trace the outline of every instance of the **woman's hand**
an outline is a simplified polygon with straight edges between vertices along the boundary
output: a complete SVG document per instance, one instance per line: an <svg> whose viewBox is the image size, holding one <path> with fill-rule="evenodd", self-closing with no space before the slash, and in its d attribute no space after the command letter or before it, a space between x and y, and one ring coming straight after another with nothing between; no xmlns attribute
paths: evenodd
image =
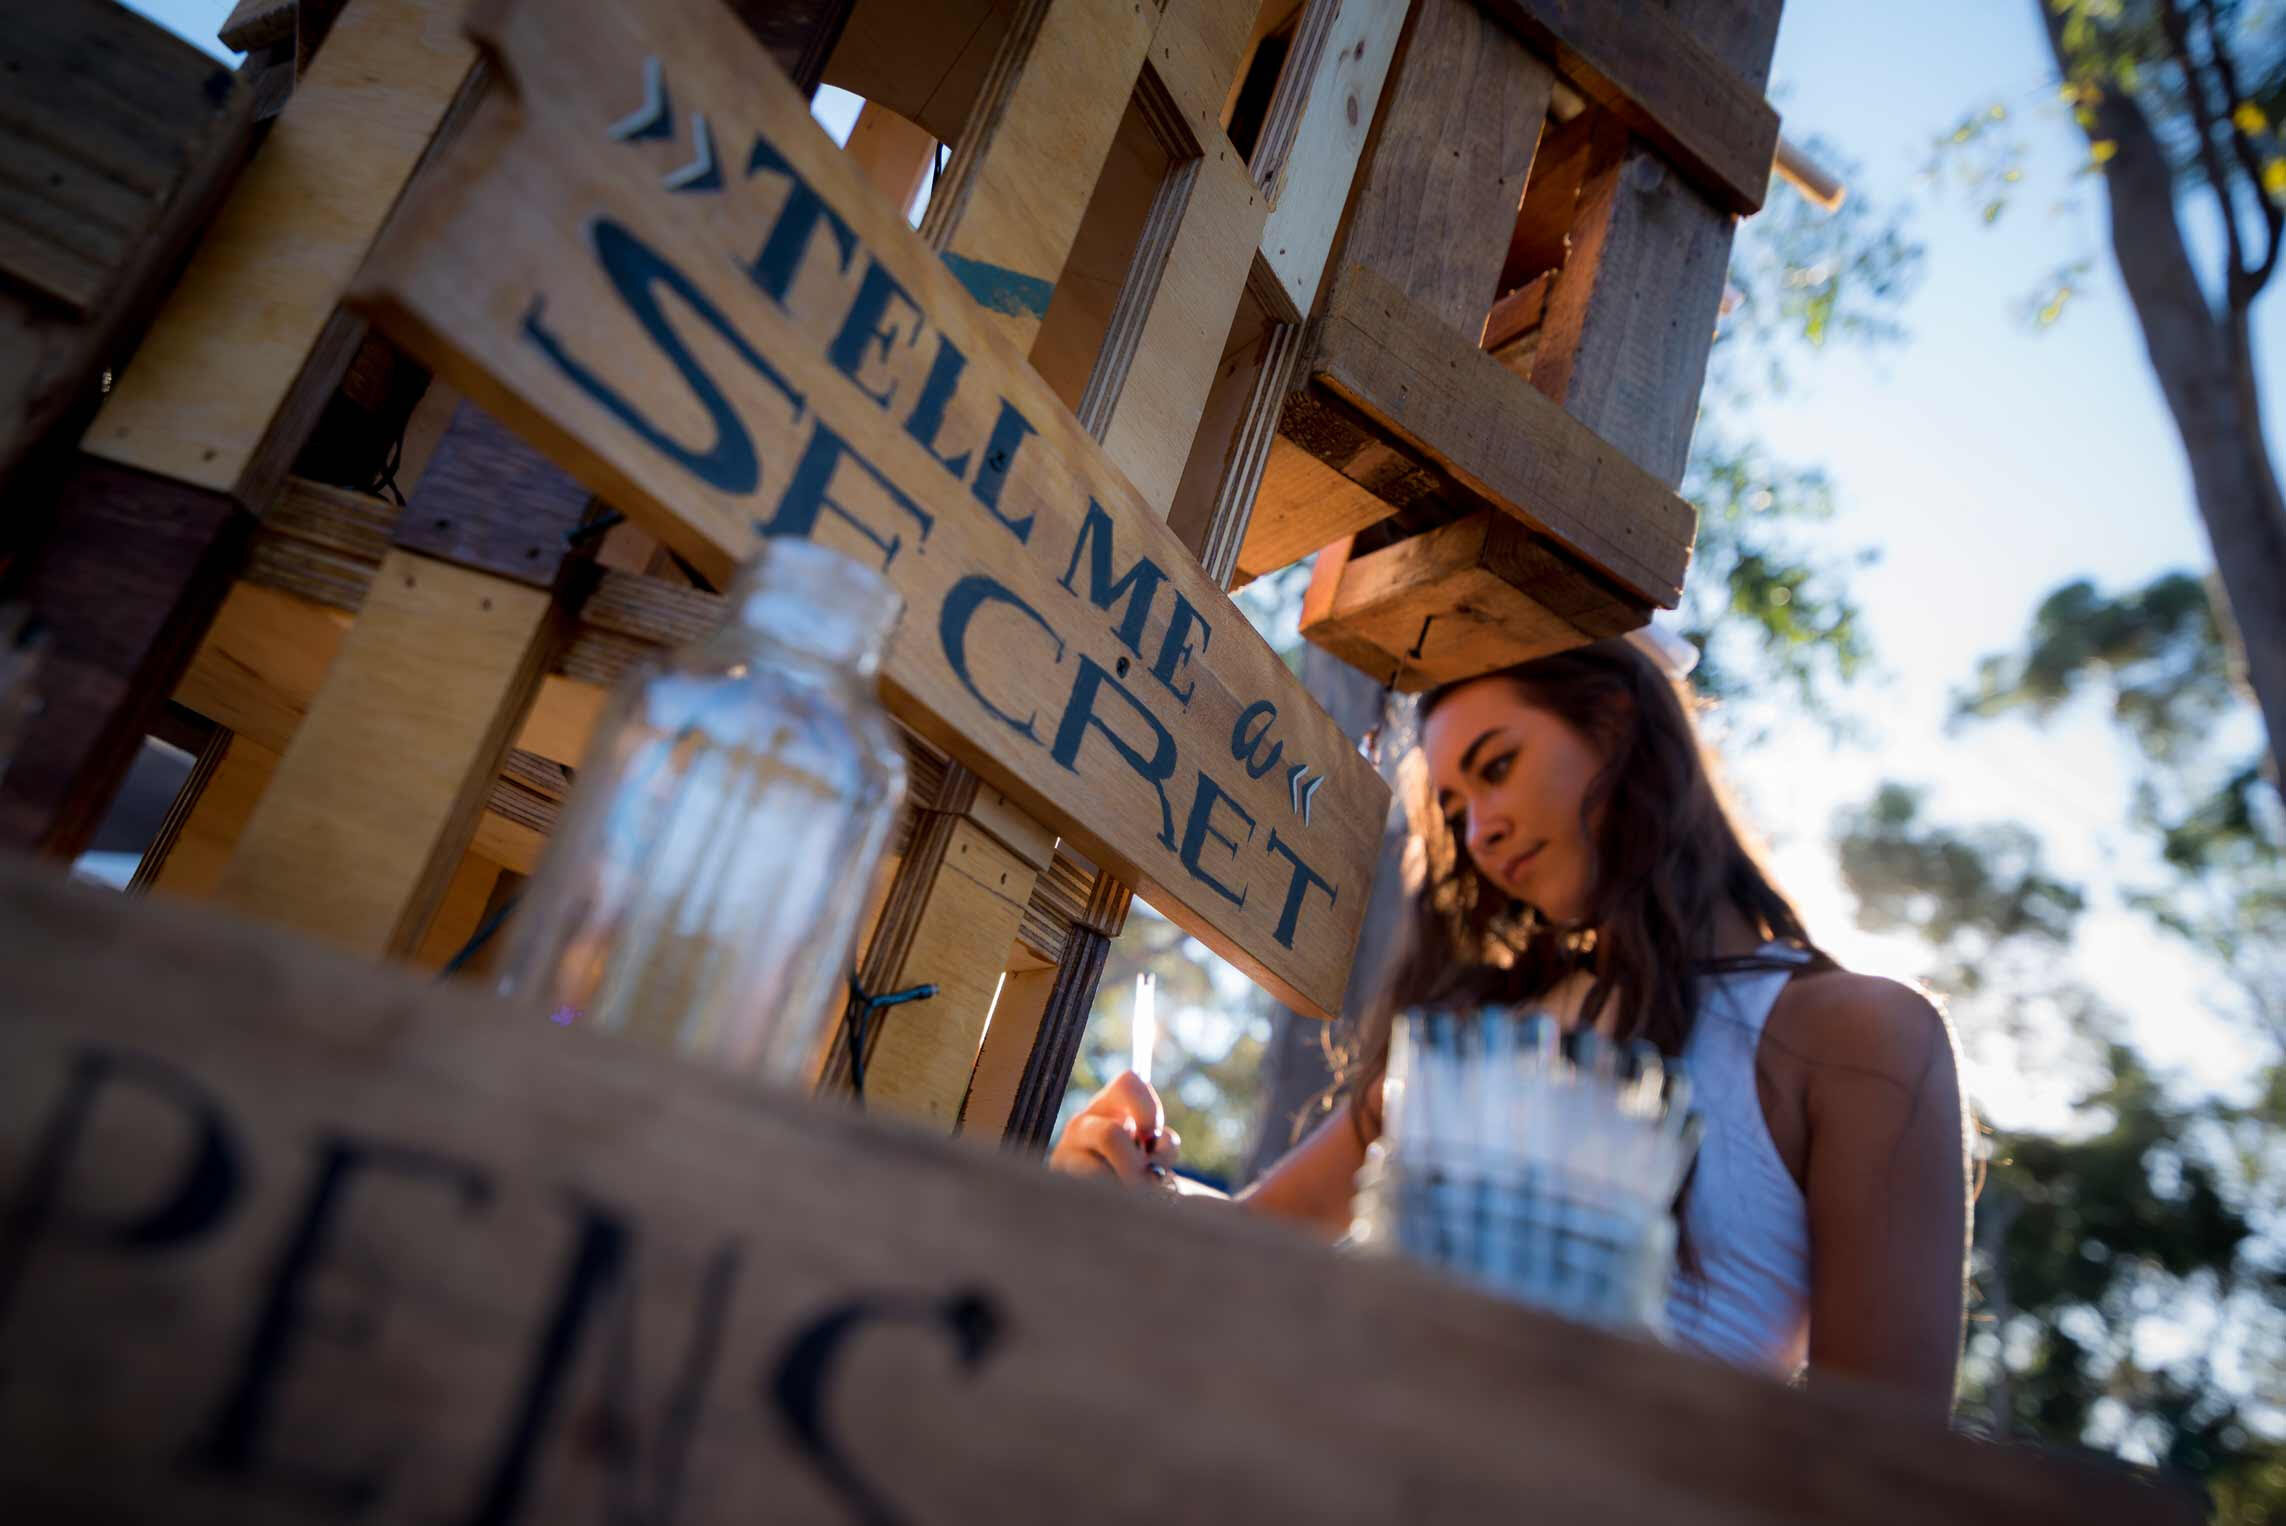
<svg viewBox="0 0 2286 1526"><path fill-rule="evenodd" d="M1071 1122L1048 1156L1051 1169L1073 1175L1109 1175L1124 1183L1137 1184L1149 1179L1151 1166L1172 1167L1179 1153L1180 1138L1165 1126L1160 1098L1148 1084L1130 1070L1102 1089Z"/></svg>

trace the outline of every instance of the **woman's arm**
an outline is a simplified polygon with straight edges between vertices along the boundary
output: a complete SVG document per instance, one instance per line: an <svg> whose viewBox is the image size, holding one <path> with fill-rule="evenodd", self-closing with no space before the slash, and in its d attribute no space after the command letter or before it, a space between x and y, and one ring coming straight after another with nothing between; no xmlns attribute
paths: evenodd
<svg viewBox="0 0 2286 1526"><path fill-rule="evenodd" d="M1919 994L1893 981L1837 973L1797 984L1784 998L1787 1038L1803 1056L1808 1146L1805 1180L1812 1253L1810 1375L1859 1378L1911 1395L1942 1419L1952 1408L1962 1342L1969 1201L1967 1140L1953 1033L1943 1017Z"/></svg>
<svg viewBox="0 0 2286 1526"><path fill-rule="evenodd" d="M1349 1228L1354 1177L1379 1126L1379 1086L1377 1082L1363 1117L1354 1121L1352 1105L1339 1108L1234 1201L1244 1208L1306 1223L1335 1239ZM1164 1125L1159 1096L1130 1071L1108 1084L1071 1122L1048 1156L1050 1168L1067 1174L1108 1176L1131 1185L1146 1180L1151 1164L1173 1165L1180 1143Z"/></svg>
<svg viewBox="0 0 2286 1526"><path fill-rule="evenodd" d="M1347 1232L1351 1222L1354 1178L1379 1127L1377 1083L1372 1107L1361 1111L1354 1102L1346 1102L1318 1124L1265 1174L1235 1199L1239 1206L1306 1224L1334 1239Z"/></svg>

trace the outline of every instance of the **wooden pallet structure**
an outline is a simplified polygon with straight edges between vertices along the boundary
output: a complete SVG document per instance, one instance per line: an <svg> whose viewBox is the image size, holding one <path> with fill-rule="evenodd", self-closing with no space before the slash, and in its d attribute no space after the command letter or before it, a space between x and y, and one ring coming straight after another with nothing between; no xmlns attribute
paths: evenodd
<svg viewBox="0 0 2286 1526"><path fill-rule="evenodd" d="M898 209L935 183L918 239L966 294L973 340L1023 356L1032 392L1174 538L1200 581L1228 586L1316 554L1303 633L1380 680L1411 688L1630 628L1679 591L1694 520L1675 494L1733 218L1761 195L1776 125L1758 90L1774 37L1776 5L1592 7L1448 0L1247 4L862 0L858 5L732 9L779 62L867 97L843 163ZM59 479L57 531L33 548L28 579L68 648L101 625L102 661L57 667L51 719L7 781L15 839L67 853L83 840L162 698L205 721L201 765L138 877L372 954L440 960L490 920L531 866L609 684L646 646L688 637L719 607L701 588L744 556L754 518L714 518L557 438L486 357L391 303L387 253L420 241L418 187L450 179L450 145L520 102L515 73L426 3L243 3L224 34L249 54L233 99L268 136ZM1096 841L1028 795L1037 768L968 754L960 724L917 702L906 715L918 789L860 966L869 989L936 984L928 1021L885 1026L868 1057L875 1106L1040 1141L1141 864L1133 842ZM1187 855L1188 924L1306 1009L1334 1007L1370 862L1352 831L1338 875L1293 853L1286 892L1329 896L1333 936L1281 950L1278 923L1226 929L1229 886ZM1137 659L1188 611L1230 651L1248 633L1177 588L1125 641ZM1343 776L1328 804L1377 820L1374 790L1319 717L1314 770ZM169 548L160 587L127 589L111 550L124 538ZM700 161L671 106L627 133ZM1153 779L1159 844L1185 857L1164 782ZM382 447L404 509L367 492ZM605 499L635 522L582 541ZM665 397L682 385L666 367L645 378ZM1199 835L1220 851L1214 802Z"/></svg>
<svg viewBox="0 0 2286 1526"><path fill-rule="evenodd" d="M105 0L57 0L0 38L1 587L46 625L36 714L0 787L5 842L66 860L87 843L145 735L187 744L197 762L124 899L0 861L0 939L21 1020L0 1026L0 1489L82 1514L288 1520L360 1507L391 1518L560 1519L593 1511L878 1520L1001 1513L1018 1469L1034 1516L1485 1515L1532 1497L1549 1517L2187 1520L2176 1500L2079 1467L1980 1451L1862 1395L1807 1395L1474 1300L1403 1266L1343 1266L1262 1226L1148 1210L911 1132L1045 1144L1108 950L1138 893L1302 1012L1338 1011L1383 835L1387 786L1225 598L1228 588L1314 556L1303 632L1378 681L1409 689L1633 628L1679 593L1694 520L1676 494L1735 218L1761 198L1777 128L1763 99L1777 0L242 0L221 34L247 58L233 76ZM863 1118L501 1011L462 981L542 851L613 682L723 617L723 581L766 535L806 535L881 566L906 606L883 676L914 781L856 969L867 990L936 986L866 1035ZM867 103L842 150L807 115L821 80ZM1326 1463L1233 1470L1232 1438ZM1075 1458L1122 1435L1116 1500ZM1149 1369L1153 1383L1072 1385L1075 1372ZM1337 1416L1312 1397L1379 1373ZM1643 1438L1647 1401L1682 1422Z"/></svg>

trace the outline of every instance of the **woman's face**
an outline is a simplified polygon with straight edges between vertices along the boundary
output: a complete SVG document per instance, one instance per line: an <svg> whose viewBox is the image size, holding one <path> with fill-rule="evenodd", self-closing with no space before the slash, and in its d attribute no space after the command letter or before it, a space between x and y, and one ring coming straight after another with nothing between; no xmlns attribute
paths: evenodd
<svg viewBox="0 0 2286 1526"><path fill-rule="evenodd" d="M1588 740L1553 713L1530 705L1515 683L1490 676L1455 690L1431 713L1423 732L1423 746L1438 810L1482 877L1560 925L1576 925L1586 918L1592 874L1592 846L1582 821L1582 806L1603 761Z"/></svg>

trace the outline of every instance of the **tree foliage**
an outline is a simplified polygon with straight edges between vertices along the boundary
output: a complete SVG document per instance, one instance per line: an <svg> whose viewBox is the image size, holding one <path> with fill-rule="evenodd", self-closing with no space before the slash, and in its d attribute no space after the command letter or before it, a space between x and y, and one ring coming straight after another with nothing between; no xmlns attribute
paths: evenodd
<svg viewBox="0 0 2286 1526"><path fill-rule="evenodd" d="M2206 584L2176 572L2117 595L2074 581L2041 601L2019 650L1985 659L1955 705L1963 726L2015 715L2041 725L2090 711L2110 721L2138 769L2126 821L2143 834L2157 880L2126 885L2117 899L2203 956L2217 977L2217 1004L2246 1042L2254 1083L2245 1099L2176 1095L2118 1035L2122 1025L2072 979L2072 938L2090 897L2042 868L2040 841L2017 824L1967 828L1929 820L1919 793L1890 784L1837 824L1842 867L1868 927L1916 932L1931 948L1967 1027L2006 1027L2030 1004L2067 1010L2093 1062L2072 1130L2004 1132L1989 1140L1990 1171L1978 1204L1974 1262L1976 1293L1963 1416L1997 1435L2100 1446L2168 1466L2208 1488L2218 1522L2249 1523L2286 1517L2286 1345L2286 1038L2277 1025L2286 928L2275 793L2254 766L2260 731L2235 687Z"/></svg>
<svg viewBox="0 0 2286 1526"><path fill-rule="evenodd" d="M1776 701L1839 727L1834 698L1870 669L1874 656L1848 579L1874 558L1871 549L1835 550L1828 529L1837 511L1833 485L1822 466L1777 460L1741 421L1751 407L1793 389L1800 371L1832 348L1878 352L1907 338L1901 312L1919 279L1924 256L1904 212L1856 195L1830 214L1775 183L1763 212L1740 226L1729 269L1729 283L1682 491L1700 511L1699 534L1679 619L1681 633L1702 651L1694 687L1735 714ZM1808 151L1846 176L1851 166L1830 144L1813 140ZM1749 744L1761 734L1751 719L1733 732Z"/></svg>
<svg viewBox="0 0 2286 1526"><path fill-rule="evenodd" d="M1983 660L1971 687L1956 698L1956 715L1966 723L2015 714L2046 724L2076 701L2102 706L2131 745L2139 769L2129 819L2147 835L2159 872L2150 882L2129 887L2128 903L2225 974L2227 1007L2286 1052L2286 830L2276 785L2265 775L2260 733L2233 678L2209 585L2184 572L2172 572L2113 596L2082 580L2057 588L2036 609L2022 651Z"/></svg>

